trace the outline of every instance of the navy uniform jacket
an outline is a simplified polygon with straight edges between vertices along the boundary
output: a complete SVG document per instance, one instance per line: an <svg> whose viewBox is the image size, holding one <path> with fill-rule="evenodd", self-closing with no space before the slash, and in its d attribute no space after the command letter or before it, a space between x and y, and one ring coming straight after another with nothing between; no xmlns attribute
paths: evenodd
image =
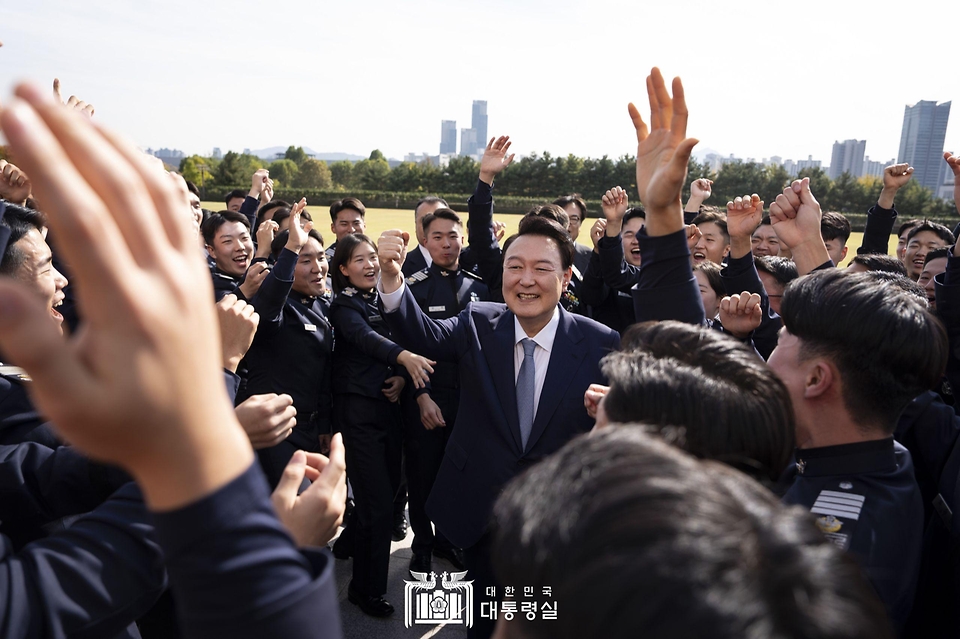
<svg viewBox="0 0 960 639"><path fill-rule="evenodd" d="M409 349L435 360L458 361L461 385L459 411L433 489L427 501L427 515L456 547L467 548L477 543L486 531L495 499L509 480L594 425L583 405L583 395L590 384L604 382L599 367L600 358L619 347L619 335L595 321L560 310L559 324L535 419L525 452L522 448L516 401L514 365L515 316L503 303L472 303L456 317L444 320L431 320L421 311L411 291L404 286L399 310L384 314L395 338Z"/></svg>
<svg viewBox="0 0 960 639"><path fill-rule="evenodd" d="M353 393L380 400L388 401L382 392L386 378L403 374L403 367L396 365L397 357L405 350L390 340L390 331L381 314L376 291L359 291L353 287L346 287L333 301L329 315L337 337L334 353L334 365L336 373L333 377L333 390L335 394Z"/></svg>
<svg viewBox="0 0 960 639"><path fill-rule="evenodd" d="M479 301L489 301L489 292L478 276L460 269L453 271L443 269L434 262L431 267L420 270L406 278L406 282L422 311L432 319L446 319L458 315L469 303ZM429 391L431 387L440 387L454 389L459 388L459 376L455 361L438 360L434 373L424 389L419 389L414 392L414 397Z"/></svg>
<svg viewBox="0 0 960 639"><path fill-rule="evenodd" d="M638 280L632 291L637 322L656 320L676 320L698 325L704 324L705 314L699 288L690 264L690 253L684 228L670 235L652 237L647 235L646 228L641 228L637 235L641 253L641 265L638 275Z"/></svg>
<svg viewBox="0 0 960 639"><path fill-rule="evenodd" d="M582 302L590 307L593 319L621 333L635 321L632 295L629 291L632 284L621 290L609 287L603 279L600 255L596 252L591 251L591 256L579 290Z"/></svg>
<svg viewBox="0 0 960 639"><path fill-rule="evenodd" d="M827 537L856 558L884 604L895 627L901 631L912 608L919 572L924 520L922 497L914 477L913 466L909 452L891 437L879 440L795 451L796 464L788 470L781 485L789 485L783 497L784 503L800 505L811 510L819 528Z"/></svg>
<svg viewBox="0 0 960 639"><path fill-rule="evenodd" d="M264 280L252 304L260 316L260 322L253 342L244 360L248 372L246 385L238 398L238 403L253 395L269 393L289 394L297 411L297 424L288 441L305 450L319 451L319 435L332 432L332 393L331 378L333 343L333 329L328 319L329 307L326 299L306 297L291 290L298 255L285 248L281 252L274 267Z"/></svg>
<svg viewBox="0 0 960 639"><path fill-rule="evenodd" d="M240 292L239 288L240 280L223 272L214 265L211 269L211 274L213 282L215 301L219 302L222 298L228 294L236 294L241 300L245 298Z"/></svg>
<svg viewBox="0 0 960 639"><path fill-rule="evenodd" d="M36 410L26 391L26 386L29 382L15 374L0 374L0 445L11 445L27 442L35 442L51 448L55 448L62 443L51 426Z"/></svg>
<svg viewBox="0 0 960 639"><path fill-rule="evenodd" d="M402 266L402 274L406 277L410 277L415 273L423 270L428 267L426 260L419 246L409 250L406 258Z"/></svg>
<svg viewBox="0 0 960 639"><path fill-rule="evenodd" d="M876 204L868 210L861 246L857 249L857 254L888 254L889 240L896 219L898 214L895 208L885 209Z"/></svg>

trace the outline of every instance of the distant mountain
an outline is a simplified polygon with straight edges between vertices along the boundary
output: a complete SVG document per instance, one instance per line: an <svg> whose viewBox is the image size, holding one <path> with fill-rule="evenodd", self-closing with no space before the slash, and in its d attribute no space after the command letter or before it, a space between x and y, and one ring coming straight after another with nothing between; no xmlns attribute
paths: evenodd
<svg viewBox="0 0 960 639"><path fill-rule="evenodd" d="M346 160L353 162L365 159L367 156L358 155L336 152L317 152L308 147L304 147L305 152L316 159L331 162ZM276 159L278 154L283 154L287 150L288 146L278 146L255 150L251 150L252 154L262 159L272 161Z"/></svg>

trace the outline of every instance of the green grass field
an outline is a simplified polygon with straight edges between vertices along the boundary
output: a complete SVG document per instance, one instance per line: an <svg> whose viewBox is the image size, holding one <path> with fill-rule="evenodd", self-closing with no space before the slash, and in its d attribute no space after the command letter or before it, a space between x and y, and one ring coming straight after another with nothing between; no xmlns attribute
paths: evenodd
<svg viewBox="0 0 960 639"><path fill-rule="evenodd" d="M368 208L366 213L367 235L376 240L384 230L399 228L412 232L413 228L413 210L382 209ZM326 242L331 233L330 228L328 207L320 206L308 206L307 208ZM521 216L516 214L496 214L494 218L507 224L507 237L516 231ZM847 244L848 248L848 257L840 266L845 266L856 254L856 250L862 240L862 233L853 232ZM587 234L593 222L589 220L589 224L585 223L578 241L585 244L588 240ZM216 211L224 208L221 202L203 202L202 207ZM897 237L890 235L889 254L895 254L897 243ZM416 245L416 238L412 237L411 246Z"/></svg>

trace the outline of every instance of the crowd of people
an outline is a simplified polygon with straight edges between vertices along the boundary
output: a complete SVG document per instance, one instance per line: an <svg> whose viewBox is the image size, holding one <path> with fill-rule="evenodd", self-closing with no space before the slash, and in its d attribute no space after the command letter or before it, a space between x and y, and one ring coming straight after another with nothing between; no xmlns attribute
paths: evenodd
<svg viewBox="0 0 960 639"><path fill-rule="evenodd" d="M905 164L889 165L855 257L843 268L852 226L840 213L821 211L808 179L792 181L769 207L755 194L712 208L710 179L698 178L681 201L692 148L682 84L653 69L647 80L650 117L629 106L637 143L637 196L611 184L595 222L579 194L532 208L509 238L493 216L496 176L514 160L507 135L489 141L465 216L435 195L419 200L408 227L366 236L366 207L352 196L330 204L330 235L300 201L276 200L268 171L262 169L217 212L202 209L198 189L91 120L93 106L22 84L0 114L13 162L0 160L0 447L1 497L0 632L5 637L339 637L342 633L333 563L351 561L348 601L372 617L395 614L387 594L392 542L413 533L411 575L457 574L474 588L468 636L511 638L655 636L852 638L957 636L960 632L960 422L954 390L960 382L960 269L955 230L922 218L899 222L894 199L914 170ZM537 595L519 612L503 595L521 587ZM960 212L960 157L944 154L954 174ZM895 225L899 249L887 255Z"/></svg>

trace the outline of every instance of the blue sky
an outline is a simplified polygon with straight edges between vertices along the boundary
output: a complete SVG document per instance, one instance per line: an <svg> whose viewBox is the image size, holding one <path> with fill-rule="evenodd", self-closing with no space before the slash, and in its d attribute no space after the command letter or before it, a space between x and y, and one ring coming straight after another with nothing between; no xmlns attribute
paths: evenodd
<svg viewBox="0 0 960 639"><path fill-rule="evenodd" d="M652 65L684 79L691 113L689 134L701 139L701 146L744 157L820 158L827 165L833 140L867 139L866 154L876 161L896 156L904 105L921 100L960 100L960 80L947 52L955 38L956 9L946 2L913 1L896 10L839 1L723 3L682 0L659 4L620 0L364 1L183 1L31 0L0 4L0 100L5 99L16 80L26 78L46 84L59 75L66 95L75 93L97 106L97 117L145 147L171 147L194 153L301 143L316 150L368 154L374 147L395 158L409 152L438 151L441 119L456 119L459 127L468 127L472 99L487 99L491 134L511 134L517 151L598 156L633 152L636 143L625 107L630 100L646 103L644 79ZM954 104L946 145L960 152L960 105Z"/></svg>

